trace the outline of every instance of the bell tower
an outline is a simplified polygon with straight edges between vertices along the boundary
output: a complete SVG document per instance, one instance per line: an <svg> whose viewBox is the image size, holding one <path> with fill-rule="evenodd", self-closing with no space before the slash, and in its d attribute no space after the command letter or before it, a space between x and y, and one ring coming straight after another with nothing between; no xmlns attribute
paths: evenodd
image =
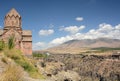
<svg viewBox="0 0 120 81"><path fill-rule="evenodd" d="M16 49L20 49L23 53L23 54L28 55L32 55L32 32L29 30L22 30L21 21L21 17L17 11L13 8L6 14L6 16L4 18L4 27L2 31L0 28L0 39L4 41L6 43L8 43L9 38L12 36L14 36L14 41L15 47Z"/></svg>
<svg viewBox="0 0 120 81"><path fill-rule="evenodd" d="M18 31L22 30L21 23L21 17L17 11L13 8L6 14L6 15L4 19L4 30L8 30L9 29L14 28Z"/></svg>

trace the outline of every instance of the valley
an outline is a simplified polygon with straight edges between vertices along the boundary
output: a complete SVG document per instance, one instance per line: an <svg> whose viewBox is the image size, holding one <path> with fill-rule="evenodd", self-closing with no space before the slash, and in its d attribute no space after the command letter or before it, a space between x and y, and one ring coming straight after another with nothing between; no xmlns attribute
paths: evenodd
<svg viewBox="0 0 120 81"><path fill-rule="evenodd" d="M114 54L105 56L103 55L92 55L76 54L78 55L72 54L50 54L50 55L46 57L41 57L35 59L40 60L37 63L38 66L43 75L47 76L51 81L119 81L120 79L120 54L116 53Z"/></svg>
<svg viewBox="0 0 120 81"><path fill-rule="evenodd" d="M77 40L73 40L69 41L57 46L44 50L34 51L34 59L38 60L37 61L37 65L42 73L44 75L52 81L120 81L120 44L120 40L116 39L100 38L98 39L93 39Z"/></svg>

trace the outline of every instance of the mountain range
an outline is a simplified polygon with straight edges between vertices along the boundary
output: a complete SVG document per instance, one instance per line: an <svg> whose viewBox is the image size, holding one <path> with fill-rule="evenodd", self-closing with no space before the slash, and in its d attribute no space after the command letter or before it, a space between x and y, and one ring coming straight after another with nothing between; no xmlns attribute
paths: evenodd
<svg viewBox="0 0 120 81"><path fill-rule="evenodd" d="M46 49L46 51L53 53L76 53L83 52L92 48L99 48L103 47L108 48L120 48L120 39L116 39L104 38L99 38L95 39L90 39L76 40L71 40L63 43L63 44L50 48Z"/></svg>

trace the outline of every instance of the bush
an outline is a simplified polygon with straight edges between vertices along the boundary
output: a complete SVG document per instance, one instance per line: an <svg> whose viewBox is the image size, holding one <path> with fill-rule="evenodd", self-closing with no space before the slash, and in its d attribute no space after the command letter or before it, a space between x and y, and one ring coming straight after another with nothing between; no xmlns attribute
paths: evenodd
<svg viewBox="0 0 120 81"><path fill-rule="evenodd" d="M8 40L8 48L10 49L14 48L15 44L14 43L14 35L10 36L10 38Z"/></svg>
<svg viewBox="0 0 120 81"><path fill-rule="evenodd" d="M44 58L48 57L47 56L47 54L44 54L36 53L31 54L34 56L32 57Z"/></svg>
<svg viewBox="0 0 120 81"><path fill-rule="evenodd" d="M0 40L0 51L2 51L4 49L5 45L4 41Z"/></svg>

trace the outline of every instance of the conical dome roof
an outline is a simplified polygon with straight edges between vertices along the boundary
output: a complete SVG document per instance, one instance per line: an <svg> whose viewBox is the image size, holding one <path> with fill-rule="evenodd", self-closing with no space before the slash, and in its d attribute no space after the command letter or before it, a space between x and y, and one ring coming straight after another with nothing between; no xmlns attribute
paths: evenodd
<svg viewBox="0 0 120 81"><path fill-rule="evenodd" d="M19 27L20 29L21 25L21 17L17 11L13 8L7 13L6 17L5 15L4 25L6 29L6 26L8 30L11 26L12 28L14 26L15 27ZM8 27L9 27L9 28L8 28Z"/></svg>
<svg viewBox="0 0 120 81"><path fill-rule="evenodd" d="M17 11L13 8L7 13L6 17L7 16L11 16L9 17L14 16L17 17L15 16L21 17Z"/></svg>

